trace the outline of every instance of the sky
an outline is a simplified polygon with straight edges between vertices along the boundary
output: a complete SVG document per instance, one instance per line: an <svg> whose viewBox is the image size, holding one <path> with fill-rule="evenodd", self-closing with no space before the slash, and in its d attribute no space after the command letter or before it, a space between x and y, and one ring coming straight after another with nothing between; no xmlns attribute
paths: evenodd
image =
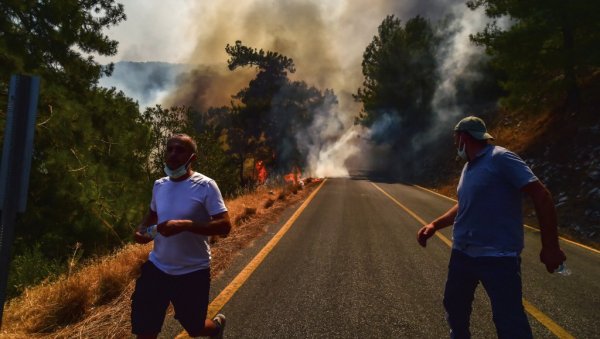
<svg viewBox="0 0 600 339"><path fill-rule="evenodd" d="M199 1L189 0L163 1L156 0L122 0L117 2L124 4L127 19L105 31L110 38L119 42L118 52L115 56L107 57L97 57L98 61L102 63L122 61L161 61L175 63L185 62L194 46L188 42L194 38L191 29L194 18L192 12Z"/></svg>

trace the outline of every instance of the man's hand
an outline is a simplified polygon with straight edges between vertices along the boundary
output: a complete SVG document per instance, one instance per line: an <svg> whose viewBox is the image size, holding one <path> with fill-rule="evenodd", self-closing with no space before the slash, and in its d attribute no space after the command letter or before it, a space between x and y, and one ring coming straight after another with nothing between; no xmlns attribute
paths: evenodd
<svg viewBox="0 0 600 339"><path fill-rule="evenodd" d="M134 234L134 242L141 244L145 244L153 240L151 237L146 236L145 231L147 227L156 223L157 221L157 213L149 209L145 216L143 218L141 222L138 226Z"/></svg>
<svg viewBox="0 0 600 339"><path fill-rule="evenodd" d="M560 248L556 247L551 249L546 248L542 248L540 255L540 261L545 264L546 268L549 273L554 273L557 268L566 260L566 256Z"/></svg>
<svg viewBox="0 0 600 339"><path fill-rule="evenodd" d="M168 237L180 233L189 229L189 226L193 223L189 220L168 220L157 225L157 232L166 237Z"/></svg>
<svg viewBox="0 0 600 339"><path fill-rule="evenodd" d="M423 247L426 247L427 238L428 239L432 236L433 236L436 231L435 226L434 228L433 222L429 224L424 226L418 231L417 236L417 240L419 244Z"/></svg>

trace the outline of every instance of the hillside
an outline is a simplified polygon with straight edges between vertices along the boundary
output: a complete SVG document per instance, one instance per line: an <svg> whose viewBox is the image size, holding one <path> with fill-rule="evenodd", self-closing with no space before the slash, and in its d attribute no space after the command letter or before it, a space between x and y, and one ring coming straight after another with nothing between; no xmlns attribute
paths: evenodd
<svg viewBox="0 0 600 339"><path fill-rule="evenodd" d="M578 241L596 248L600 248L600 118L597 114L598 101L600 91L596 88L592 88L587 91L586 103L580 113L565 115L560 109L550 110L536 114L519 111L502 111L488 120L488 129L495 138L494 143L507 148L519 154L531 167L534 172L553 194L559 219L559 231L562 236ZM456 197L456 186L463 163L453 160L455 152L444 161L454 165L445 167L430 179L421 183L448 196ZM538 225L531 205L526 201L525 206L526 223L530 225Z"/></svg>
<svg viewBox="0 0 600 339"><path fill-rule="evenodd" d="M0 338L72 338L81 336L99 338L122 338L130 335L130 298L140 266L146 259L152 245L127 244L112 255L101 257L80 266L71 274L63 275L54 281L27 288L23 294L7 303L3 317L3 325ZM253 240L267 231L267 226L278 222L287 208L305 199L319 184L319 180L305 179L305 186L261 187L257 190L226 202L233 225L231 233L225 238L215 238L211 239L212 265L211 274L216 277L227 268L241 249L252 246Z"/></svg>

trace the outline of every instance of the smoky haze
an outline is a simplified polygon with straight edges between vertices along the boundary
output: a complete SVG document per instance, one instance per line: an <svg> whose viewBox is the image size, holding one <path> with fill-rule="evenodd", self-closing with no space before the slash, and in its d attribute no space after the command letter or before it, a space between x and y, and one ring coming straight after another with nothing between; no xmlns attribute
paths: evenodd
<svg viewBox="0 0 600 339"><path fill-rule="evenodd" d="M363 171L383 169L401 170L403 165L393 163L394 153L383 143L375 144L369 140L374 137L394 139L394 135L375 135L379 132L352 125L362 106L351 98L363 82L361 66L363 52L376 34L378 27L386 16L392 14L405 22L418 14L434 23L450 14L455 17L450 31L442 33L451 36L438 57L441 81L435 93L432 105L435 111L435 120L428 132L414 139L403 152L419 152L423 144L434 142L444 131L450 131L455 120L468 112L456 100L458 79L464 82L470 60L478 57L482 53L469 42L468 34L476 31L483 23L482 14L468 10L464 2L459 0L395 1L309 1L291 0L285 1L253 0L235 3L217 1L187 2L189 16L197 20L186 20L186 50L191 50L190 56L181 61L193 68L175 78L173 89L163 99L163 105L189 105L200 110L229 104L231 96L247 85L256 73L251 69L226 70L226 62L228 57L224 50L225 45L240 40L247 46L278 52L293 59L297 72L290 75L291 80L301 80L320 89L333 88L339 103L335 108L319 111L310 130L299 132L298 138L309 151L307 173L320 176L346 176L350 170ZM403 123L400 121L381 121L378 125Z"/></svg>

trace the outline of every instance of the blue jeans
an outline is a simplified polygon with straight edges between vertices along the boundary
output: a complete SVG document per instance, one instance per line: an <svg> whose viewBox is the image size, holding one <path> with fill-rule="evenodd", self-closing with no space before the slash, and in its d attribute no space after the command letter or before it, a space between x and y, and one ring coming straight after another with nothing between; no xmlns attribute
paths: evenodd
<svg viewBox="0 0 600 339"><path fill-rule="evenodd" d="M520 267L521 257L471 257L458 250L453 249L449 265L449 269L444 296L444 305L446 312L447 320L451 330L451 338L470 338L470 318L475 290L480 281L483 285L491 302L494 322L496 327L498 338L532 338L532 332L522 304L522 291Z"/></svg>

